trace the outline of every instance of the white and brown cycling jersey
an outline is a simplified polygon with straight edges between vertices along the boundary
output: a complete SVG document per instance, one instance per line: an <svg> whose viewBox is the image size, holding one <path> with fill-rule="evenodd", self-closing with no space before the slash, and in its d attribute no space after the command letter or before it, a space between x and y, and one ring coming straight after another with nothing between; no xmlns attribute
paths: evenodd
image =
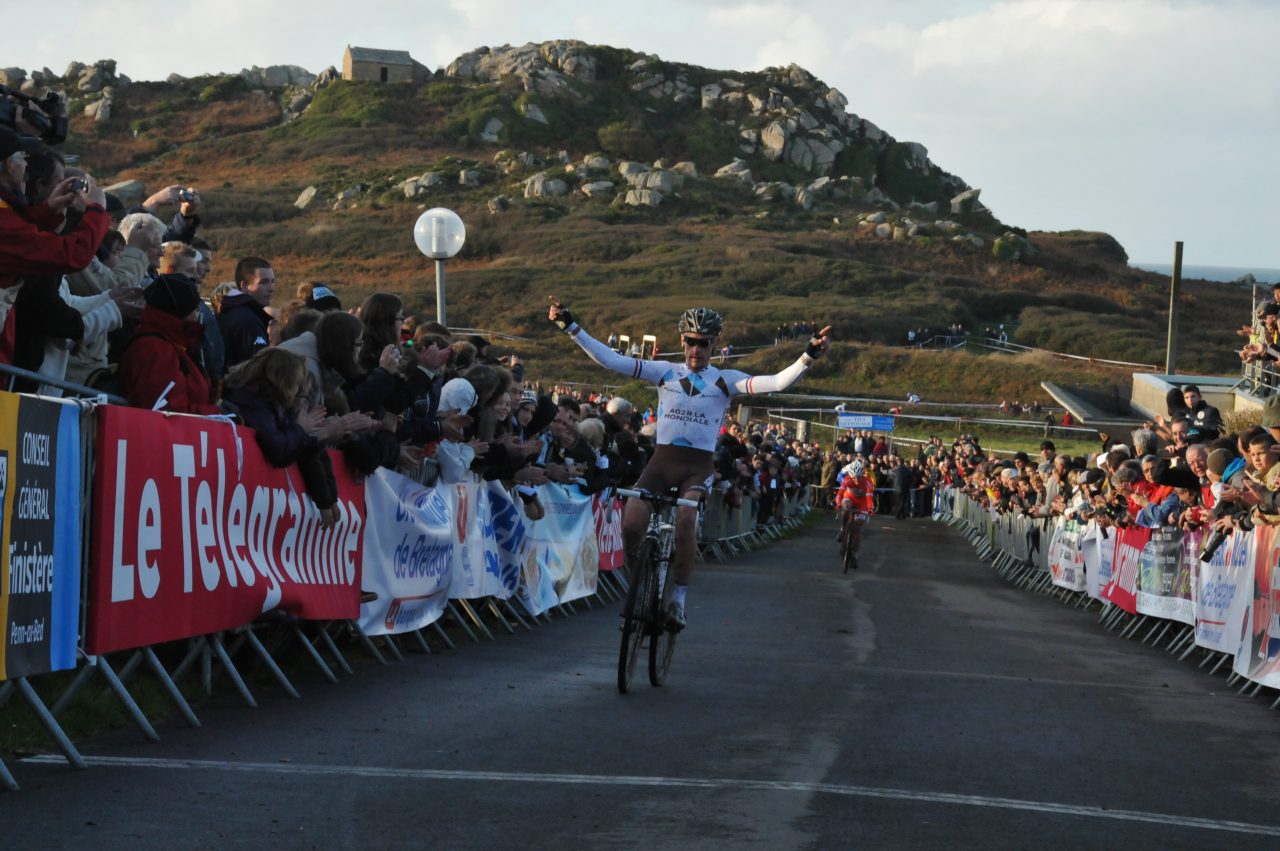
<svg viewBox="0 0 1280 851"><path fill-rule="evenodd" d="M632 378L655 382L658 392L656 444L660 446L669 445L713 452L723 418L734 396L781 391L793 384L813 362L806 353L781 373L765 376L752 376L737 370L722 370L710 364L697 372L683 363L658 360L644 360L619 354L590 336L575 323L567 331L592 359L606 368Z"/></svg>

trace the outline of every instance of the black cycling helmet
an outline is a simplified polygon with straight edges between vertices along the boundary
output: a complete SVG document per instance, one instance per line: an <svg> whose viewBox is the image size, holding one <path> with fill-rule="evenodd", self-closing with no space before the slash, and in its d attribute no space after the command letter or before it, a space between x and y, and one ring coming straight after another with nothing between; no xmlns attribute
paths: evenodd
<svg viewBox="0 0 1280 851"><path fill-rule="evenodd" d="M697 334L712 337L718 337L723 331L723 320L717 312L707 307L697 307L686 310L682 315L679 322L679 331L680 335L689 334Z"/></svg>

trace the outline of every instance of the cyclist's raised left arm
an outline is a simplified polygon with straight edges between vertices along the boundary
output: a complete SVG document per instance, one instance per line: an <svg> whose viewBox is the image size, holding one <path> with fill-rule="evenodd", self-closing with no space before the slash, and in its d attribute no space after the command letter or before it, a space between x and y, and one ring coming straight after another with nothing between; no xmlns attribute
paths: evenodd
<svg viewBox="0 0 1280 851"><path fill-rule="evenodd" d="M766 376L751 376L734 370L722 371L723 375L737 394L754 394L778 392L791 386L829 347L831 326L827 326L817 333L810 339L805 352L795 363L778 373Z"/></svg>

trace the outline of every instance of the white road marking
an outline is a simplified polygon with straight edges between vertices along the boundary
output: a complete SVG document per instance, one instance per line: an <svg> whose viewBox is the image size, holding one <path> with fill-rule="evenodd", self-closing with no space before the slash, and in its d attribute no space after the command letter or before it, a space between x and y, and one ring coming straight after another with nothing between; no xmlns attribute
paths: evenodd
<svg viewBox="0 0 1280 851"><path fill-rule="evenodd" d="M413 780L434 780L607 786L791 792L1016 810L1056 815L1133 822L1266 836L1280 837L1280 826L1148 812L995 797L835 784L723 778L695 778L426 769L284 763L266 763L100 756L89 756L84 759L91 766L126 768L181 770ZM62 765L65 760L55 755L38 755L21 760L27 764Z"/></svg>

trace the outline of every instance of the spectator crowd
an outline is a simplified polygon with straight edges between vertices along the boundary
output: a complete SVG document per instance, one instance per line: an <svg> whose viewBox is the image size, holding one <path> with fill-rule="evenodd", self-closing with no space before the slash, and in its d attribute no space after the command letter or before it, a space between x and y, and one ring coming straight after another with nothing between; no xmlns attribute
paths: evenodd
<svg viewBox="0 0 1280 851"><path fill-rule="evenodd" d="M329 448L362 476L384 466L410 472L424 482L457 482L470 473L501 481L519 495L531 520L543 516L536 487L548 482L574 483L588 493L635 482L652 452L654 414L622 398L575 386L529 381L520 358L477 335L459 336L440 324L407 316L401 296L379 291L346 305L338 288L312 280L286 291L270 258L250 255L235 258L233 281L215 284L210 279L216 246L201 229L202 198L195 187L170 185L131 209L106 194L90 174L68 165L58 149L0 127L0 361L26 372L5 375L5 388L59 397L67 386L120 396L139 409L232 418L252 428L267 459L278 467L298 464L307 491L328 522L336 521L336 488ZM763 427L746 429L726 426L716 457L720 488L729 500L760 497L759 523L769 523L781 509L781 496L798 495L821 471L820 450Z"/></svg>

